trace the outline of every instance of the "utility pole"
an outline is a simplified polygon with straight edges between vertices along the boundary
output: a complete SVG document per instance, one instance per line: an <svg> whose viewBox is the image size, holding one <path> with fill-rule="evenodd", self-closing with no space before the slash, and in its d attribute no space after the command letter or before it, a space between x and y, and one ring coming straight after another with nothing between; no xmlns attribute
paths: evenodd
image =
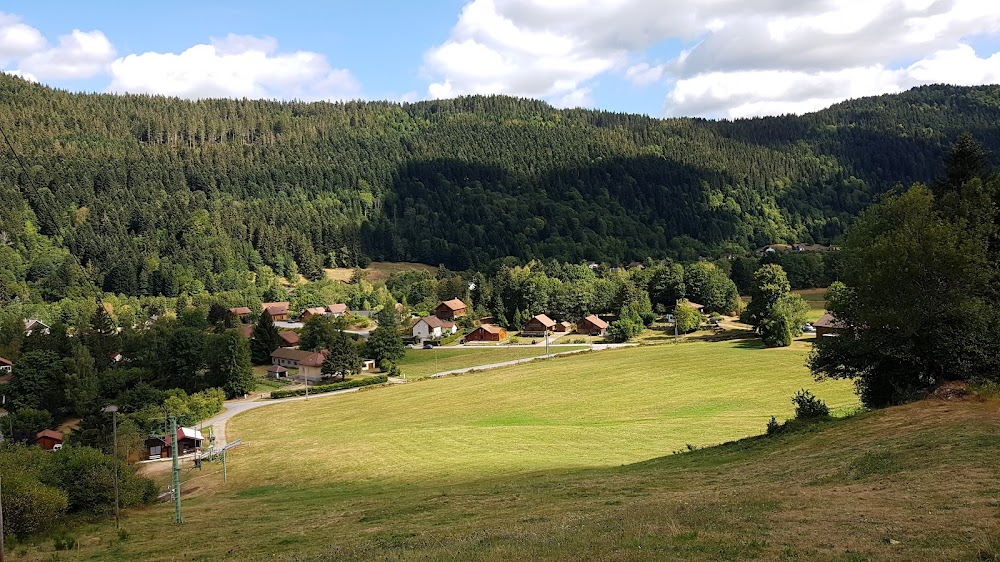
<svg viewBox="0 0 1000 562"><path fill-rule="evenodd" d="M119 490L119 460L118 451L117 428L117 415L118 407L115 405L111 405L103 409L106 412L111 412L113 415L113 448L115 461L114 466L115 474L114 478L115 518L116 529L120 529L120 513Z"/></svg>
<svg viewBox="0 0 1000 562"><path fill-rule="evenodd" d="M172 454L173 482L175 506L175 523L179 525L183 523L181 508L180 477L179 458L179 443L177 437L177 418L172 416L170 419Z"/></svg>
<svg viewBox="0 0 1000 562"><path fill-rule="evenodd" d="M679 338L678 331L678 306L679 300L675 300L675 307L673 315L674 323L674 337L675 335L674 344L678 343L678 336Z"/></svg>
<svg viewBox="0 0 1000 562"><path fill-rule="evenodd" d="M548 357L549 355L549 332L547 328L545 331L545 356Z"/></svg>
<svg viewBox="0 0 1000 562"><path fill-rule="evenodd" d="M4 527L3 520L2 497L2 474L0 474L0 562L4 562L5 557L4 550Z"/></svg>
<svg viewBox="0 0 1000 562"><path fill-rule="evenodd" d="M227 473L226 456L227 453L225 447L222 452L223 475L224 477L224 485L227 485L228 483Z"/></svg>

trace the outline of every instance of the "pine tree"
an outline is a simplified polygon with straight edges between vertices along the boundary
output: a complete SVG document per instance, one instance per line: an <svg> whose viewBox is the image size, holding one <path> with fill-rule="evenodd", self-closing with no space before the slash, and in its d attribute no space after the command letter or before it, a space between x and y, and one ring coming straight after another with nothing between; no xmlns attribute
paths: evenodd
<svg viewBox="0 0 1000 562"><path fill-rule="evenodd" d="M208 379L212 385L222 388L226 394L227 398L233 398L247 393L253 390L255 385L251 364L251 357L250 346L242 336L233 330L214 337L213 344L207 347Z"/></svg>
<svg viewBox="0 0 1000 562"><path fill-rule="evenodd" d="M393 307L387 306L376 315L378 326L370 335L367 346L369 354L375 361L380 368L388 362L395 363L405 355L405 348L399 330L400 318Z"/></svg>
<svg viewBox="0 0 1000 562"><path fill-rule="evenodd" d="M257 322L253 330L252 341L250 345L252 361L254 364L261 365L266 364L271 362L271 353L280 346L278 331L274 325L272 317L267 311L263 311L258 318Z"/></svg>
<svg viewBox="0 0 1000 562"><path fill-rule="evenodd" d="M333 344L321 368L323 375L338 376L343 380L348 376L360 373L363 365L355 345L343 330L339 330L334 338Z"/></svg>

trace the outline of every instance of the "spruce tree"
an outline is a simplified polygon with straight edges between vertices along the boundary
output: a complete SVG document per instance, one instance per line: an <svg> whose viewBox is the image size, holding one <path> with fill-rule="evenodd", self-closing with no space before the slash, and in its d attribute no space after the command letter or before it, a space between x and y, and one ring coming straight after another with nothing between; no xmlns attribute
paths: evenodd
<svg viewBox="0 0 1000 562"><path fill-rule="evenodd" d="M349 375L354 375L360 373L363 365L355 345L343 330L339 330L335 336L333 343L326 358L321 367L321 372L325 375L338 376L343 380Z"/></svg>
<svg viewBox="0 0 1000 562"><path fill-rule="evenodd" d="M254 364L261 365L266 364L271 362L270 354L280 346L280 342L277 329L274 325L271 315L265 310L260 314L253 330L252 339L250 346L252 360Z"/></svg>

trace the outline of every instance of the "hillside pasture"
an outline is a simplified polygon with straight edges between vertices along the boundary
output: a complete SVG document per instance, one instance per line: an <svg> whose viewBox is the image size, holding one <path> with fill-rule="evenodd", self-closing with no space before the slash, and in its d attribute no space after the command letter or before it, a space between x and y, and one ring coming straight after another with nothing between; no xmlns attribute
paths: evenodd
<svg viewBox="0 0 1000 562"><path fill-rule="evenodd" d="M367 268L361 269L366 275L366 279L371 282L384 282L391 274L400 272L411 271L422 271L430 273L432 276L437 270L437 268L429 265L409 262L372 262ZM347 283L352 277L355 270L352 268L328 268L324 270L327 278Z"/></svg>
<svg viewBox="0 0 1000 562"><path fill-rule="evenodd" d="M436 373L481 365L500 363L508 361L538 357L545 355L545 347L513 347L462 346L464 347L441 347L427 350L423 349L407 349L405 357L396 364L409 380L424 378ZM549 350L553 353L559 353L586 349L585 345L553 347Z"/></svg>

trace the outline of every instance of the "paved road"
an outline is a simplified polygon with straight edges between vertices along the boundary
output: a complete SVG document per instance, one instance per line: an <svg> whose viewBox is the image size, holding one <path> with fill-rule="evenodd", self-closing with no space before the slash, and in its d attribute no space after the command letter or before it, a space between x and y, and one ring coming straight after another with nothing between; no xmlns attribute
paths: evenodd
<svg viewBox="0 0 1000 562"><path fill-rule="evenodd" d="M201 423L200 426L204 428L212 427L212 433L216 438L214 446L218 449L228 443L226 429L228 420L238 414L254 409L287 402L307 400L306 396L280 399L270 399L260 398L261 394L256 393L245 399L233 400L225 402L224 411ZM430 376L434 378L480 370L486 370L510 366L535 360L542 357L535 357L482 365L440 372ZM549 356L565 355L592 350L597 351L630 347L637 344L595 344L589 348L553 353ZM308 396L308 400L319 400L350 393L357 392L360 388L354 388ZM401 383L401 380L393 379L390 383Z"/></svg>

